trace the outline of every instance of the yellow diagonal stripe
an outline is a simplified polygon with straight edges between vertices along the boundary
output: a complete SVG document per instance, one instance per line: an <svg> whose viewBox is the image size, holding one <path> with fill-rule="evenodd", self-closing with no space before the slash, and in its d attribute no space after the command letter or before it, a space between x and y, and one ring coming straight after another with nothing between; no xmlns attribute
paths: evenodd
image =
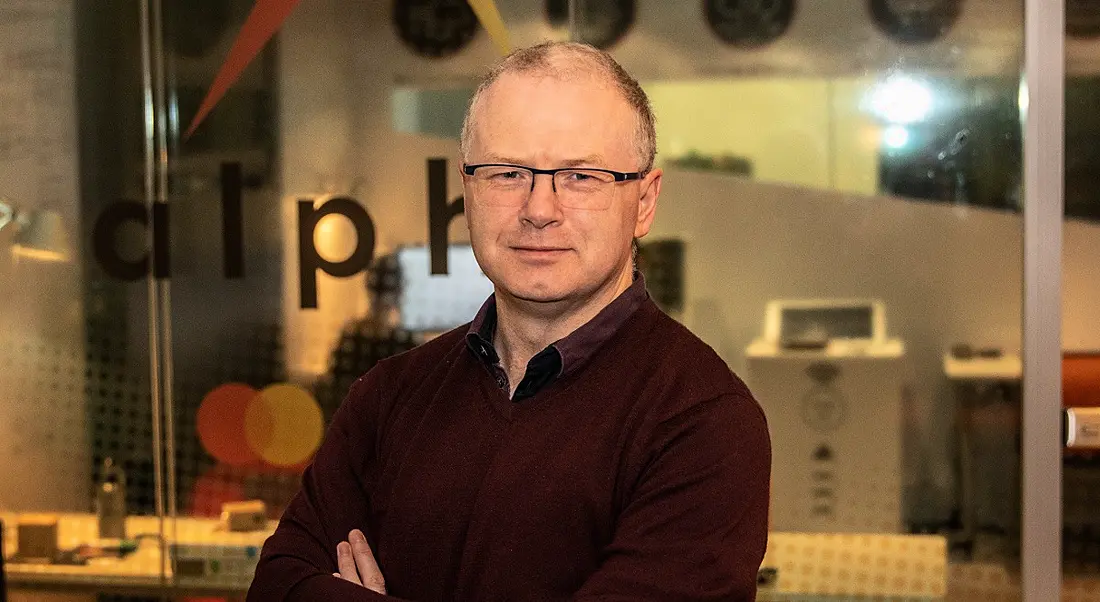
<svg viewBox="0 0 1100 602"><path fill-rule="evenodd" d="M482 26L486 29L501 55L507 55L511 50L508 33L502 18L494 0L468 0L469 4L475 13Z"/></svg>

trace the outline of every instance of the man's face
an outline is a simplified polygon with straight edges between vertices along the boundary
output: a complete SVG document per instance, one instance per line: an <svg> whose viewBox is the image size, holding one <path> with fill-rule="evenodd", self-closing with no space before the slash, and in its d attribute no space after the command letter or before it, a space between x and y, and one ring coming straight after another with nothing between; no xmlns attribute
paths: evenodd
<svg viewBox="0 0 1100 602"><path fill-rule="evenodd" d="M527 301L581 303L628 280L631 267L631 239L645 235L650 229L660 185L661 172L655 169L644 180L610 183L611 204L603 210L563 207L548 175L536 175L533 191L524 203L513 206L494 205L477 198L471 178L464 176L465 212L477 261L501 294ZM641 169L635 146L635 113L618 91L585 74L565 80L543 75L509 74L498 79L482 98L473 127L467 164L506 163L544 169L567 167L592 167L632 173Z"/></svg>

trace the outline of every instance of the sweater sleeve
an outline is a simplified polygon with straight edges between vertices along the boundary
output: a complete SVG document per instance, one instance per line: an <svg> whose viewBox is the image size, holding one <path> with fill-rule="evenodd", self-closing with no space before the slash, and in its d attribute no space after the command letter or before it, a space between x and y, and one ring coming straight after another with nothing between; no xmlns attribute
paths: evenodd
<svg viewBox="0 0 1100 602"><path fill-rule="evenodd" d="M369 515L370 470L374 460L381 373L377 368L355 382L330 424L324 441L303 476L301 489L288 505L275 532L264 544L254 578L247 596L247 602L299 602L337 600L357 602L377 602L397 600L333 576L337 570L336 547L356 527L366 532L366 520Z"/></svg>
<svg viewBox="0 0 1100 602"><path fill-rule="evenodd" d="M662 421L639 453L642 469L620 515L610 546L605 547L602 564L575 595L573 601L714 601L751 602L755 600L757 573L767 545L771 449L766 420L758 404L745 393L726 395L698 404Z"/></svg>

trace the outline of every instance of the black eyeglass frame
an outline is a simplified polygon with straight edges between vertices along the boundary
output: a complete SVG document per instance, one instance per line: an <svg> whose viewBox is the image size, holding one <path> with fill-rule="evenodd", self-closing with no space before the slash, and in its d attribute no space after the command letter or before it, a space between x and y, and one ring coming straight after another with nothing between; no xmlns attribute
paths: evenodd
<svg viewBox="0 0 1100 602"><path fill-rule="evenodd" d="M646 176L648 172L643 171L633 172L621 172L602 168L584 167L568 167L552 169L540 169L523 165L500 163L488 163L484 164L463 164L462 171L466 176L473 176L476 169L487 167L505 167L521 169L531 172L533 176L542 174L549 175L551 179L552 189L556 192L555 174L564 171L594 171L608 174L614 177L615 183L627 181L640 180ZM533 191L535 180L532 176L531 190Z"/></svg>

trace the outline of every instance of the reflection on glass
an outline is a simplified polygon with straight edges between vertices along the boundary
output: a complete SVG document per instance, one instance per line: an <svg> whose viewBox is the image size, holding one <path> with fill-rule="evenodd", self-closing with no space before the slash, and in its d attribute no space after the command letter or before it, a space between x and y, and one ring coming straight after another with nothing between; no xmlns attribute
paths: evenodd
<svg viewBox="0 0 1100 602"><path fill-rule="evenodd" d="M1027 90L1019 85L1020 2L496 1L515 45L571 34L609 49L644 81L659 121L658 156L667 178L655 228L638 255L654 296L746 378L771 415L778 474L792 493L779 497L762 591L804 595L865 591L967 600L1018 596L1020 306L1021 112L1027 109ZM460 196L456 140L474 76L497 55L493 40L462 3L312 1L301 5L193 136L169 148L173 343L162 359L175 370L178 525L177 576L195 589L241 591L248 569L214 576L211 546L228 542L244 567L298 485L303 468L351 382L374 362L459 321L485 290L464 253L451 258L453 274L472 278L440 284L427 273L428 159L445 158L449 167L437 193L450 203ZM1 36L0 197L54 211L36 227L0 228L0 458L5 476L0 498L7 555L14 554L22 512L72 510L58 521L25 518L59 530L59 547L70 551L99 539L93 494L106 491L108 460L126 476L103 505L123 491L130 561L145 563L159 584L153 468L146 284L112 277L95 251L96 224L114 202L142 198L140 38L132 3L72 4L14 0ZM1100 162L1096 22L1087 2L1069 2L1072 67L1066 98L1066 336L1070 351L1095 351ZM397 321L381 318L366 276L338 279L318 273L318 309L300 307L297 202L343 195L368 211L377 234L375 256L395 255L410 276ZM194 114L255 2L163 2L171 115L185 125ZM1084 599L1100 571L1096 456L1066 454L1064 551L1070 586ZM798 336L769 338L769 303L777 301L827 308L856 301L883 308L880 345L851 343L867 332L863 313L836 318L814 313L795 326ZM107 241L121 263L142 269L147 229L129 219ZM359 244L343 216L331 216L317 245L332 262ZM8 251L66 250L71 262L14 261ZM463 249L462 216L449 223L453 253ZM28 578L8 562L9 583Z"/></svg>
<svg viewBox="0 0 1100 602"><path fill-rule="evenodd" d="M872 114L889 123L906 125L925 120L933 108L933 96L929 86L909 76L893 75L875 85L868 96L867 105Z"/></svg>
<svg viewBox="0 0 1100 602"><path fill-rule="evenodd" d="M62 216L57 211L46 210L20 211L10 204L0 199L0 230L9 225L15 230L12 240L12 254L42 261L66 261L71 251Z"/></svg>
<svg viewBox="0 0 1100 602"><path fill-rule="evenodd" d="M877 594L967 600L1019 596L1020 333L1022 133L1019 52L1023 42L1020 4L874 2L872 9L853 3L796 3L790 27L749 53L684 22L664 28L643 20L613 51L620 59L659 74L644 81L659 123L659 162L667 170L655 235L686 240L684 323L713 345L746 380L769 416L773 442L773 531L761 592L768 595ZM852 339L865 326L829 309L861 302L879 309L872 342ZM728 21L750 28L781 3L726 3ZM663 49L653 67L639 58L646 43ZM887 559L874 555L897 545L912 553ZM803 307L802 321L771 308ZM870 575L859 562L885 567ZM905 567L928 567L923 578Z"/></svg>

